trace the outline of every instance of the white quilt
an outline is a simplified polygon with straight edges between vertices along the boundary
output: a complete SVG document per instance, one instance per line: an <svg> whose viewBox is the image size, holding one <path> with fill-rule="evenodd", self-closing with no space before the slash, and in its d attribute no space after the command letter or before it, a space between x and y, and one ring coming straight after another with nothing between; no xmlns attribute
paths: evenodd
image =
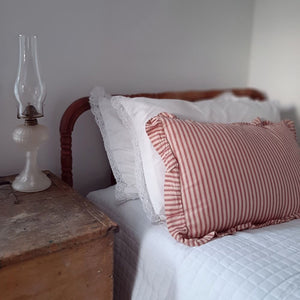
<svg viewBox="0 0 300 300"><path fill-rule="evenodd" d="M247 299L281 300L286 299L300 299L300 220L294 220L290 222L258 229L242 231L230 236L219 238L199 247L189 247L178 243L169 234L165 225L151 225L143 211L139 200L130 201L121 205L117 205L114 196L114 186L110 188L90 193L87 197L119 224L120 232L116 234L115 245L115 299L158 300L177 300L202 299L206 300L215 299L223 300L230 299L242 300Z"/></svg>

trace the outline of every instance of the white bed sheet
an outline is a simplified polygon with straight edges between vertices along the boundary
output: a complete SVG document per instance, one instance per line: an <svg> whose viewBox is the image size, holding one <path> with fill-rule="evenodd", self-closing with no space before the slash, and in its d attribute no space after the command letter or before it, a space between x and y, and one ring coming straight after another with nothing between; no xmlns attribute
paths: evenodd
<svg viewBox="0 0 300 300"><path fill-rule="evenodd" d="M114 294L116 299L157 300L167 299L176 300L203 299L207 300L214 299L224 300L229 299L243 300L263 299L267 300L300 299L300 220L294 220L287 223L251 230L242 231L230 236L219 238L199 247L189 247L175 241L169 234L165 225L155 225L151 224L143 211L140 200L130 201L120 205L114 199L114 186L109 188L89 193L88 198L113 220L119 224L120 230L115 237L115 268L114 272L115 280Z"/></svg>

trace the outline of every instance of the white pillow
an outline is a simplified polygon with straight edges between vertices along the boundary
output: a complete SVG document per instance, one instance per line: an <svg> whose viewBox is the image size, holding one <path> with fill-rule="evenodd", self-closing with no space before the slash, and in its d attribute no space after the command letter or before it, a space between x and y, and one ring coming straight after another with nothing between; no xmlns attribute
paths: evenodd
<svg viewBox="0 0 300 300"><path fill-rule="evenodd" d="M132 144L128 129L124 127L114 108L111 106L111 95L106 94L102 87L96 87L91 91L89 101L91 106L91 110L95 117L96 122L102 134L105 149L114 175L117 183L115 191L116 195L116 199L120 202L138 198L138 193L136 185L133 144Z"/></svg>
<svg viewBox="0 0 300 300"><path fill-rule="evenodd" d="M246 97L237 97L230 93L225 93L212 100L204 100L195 102L191 102L180 100L166 99L162 100L145 98L129 98L121 96L116 96L112 98L112 103L123 123L130 131L132 137L136 161L136 177L139 196L143 203L147 215L152 222L156 222L165 220L164 211L164 181L165 167L160 157L153 147L145 131L145 123L151 118L162 112L166 112L174 114L180 118L204 122L217 122L221 123L242 122L249 122L258 117L275 122L280 121L279 111L274 102L268 101L254 101Z"/></svg>

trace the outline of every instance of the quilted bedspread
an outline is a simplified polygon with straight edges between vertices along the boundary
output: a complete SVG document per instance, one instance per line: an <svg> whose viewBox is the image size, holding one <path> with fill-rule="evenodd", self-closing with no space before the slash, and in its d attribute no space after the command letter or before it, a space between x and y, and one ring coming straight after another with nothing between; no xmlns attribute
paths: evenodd
<svg viewBox="0 0 300 300"><path fill-rule="evenodd" d="M232 235L219 238L199 247L189 247L175 241L168 232L164 224L156 225L151 225L143 212L139 199L117 206L113 200L113 187L103 190L91 193L87 196L115 221L120 225L120 232L116 235L115 246L115 299L158 300L166 299L175 300L203 299L208 300L220 300L233 299L237 300L252 299L278 300L289 299L300 299L300 219L285 223L262 228L242 231Z"/></svg>

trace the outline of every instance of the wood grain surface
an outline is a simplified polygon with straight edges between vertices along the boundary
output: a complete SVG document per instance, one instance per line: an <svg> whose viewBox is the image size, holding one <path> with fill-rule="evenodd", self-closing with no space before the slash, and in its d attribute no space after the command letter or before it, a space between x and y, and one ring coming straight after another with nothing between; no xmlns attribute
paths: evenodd
<svg viewBox="0 0 300 300"><path fill-rule="evenodd" d="M108 300L113 298L113 245L114 233L117 229L117 225L108 218L91 203L77 193L69 186L49 172L45 172L52 181L51 187L45 191L34 193L23 193L14 191L9 184L0 185L0 299L10 300L15 299L98 299ZM2 181L12 182L14 175L2 179Z"/></svg>
<svg viewBox="0 0 300 300"><path fill-rule="evenodd" d="M110 231L118 229L116 224L100 211L90 202L76 192L66 184L49 172L47 173L52 182L51 187L46 191L34 193L22 193L11 190L13 197L8 197L0 201L1 212L0 217L0 267L13 263L39 255L50 253L81 243L104 236ZM13 181L14 175L5 179L9 181ZM17 200L17 204L13 203Z"/></svg>

